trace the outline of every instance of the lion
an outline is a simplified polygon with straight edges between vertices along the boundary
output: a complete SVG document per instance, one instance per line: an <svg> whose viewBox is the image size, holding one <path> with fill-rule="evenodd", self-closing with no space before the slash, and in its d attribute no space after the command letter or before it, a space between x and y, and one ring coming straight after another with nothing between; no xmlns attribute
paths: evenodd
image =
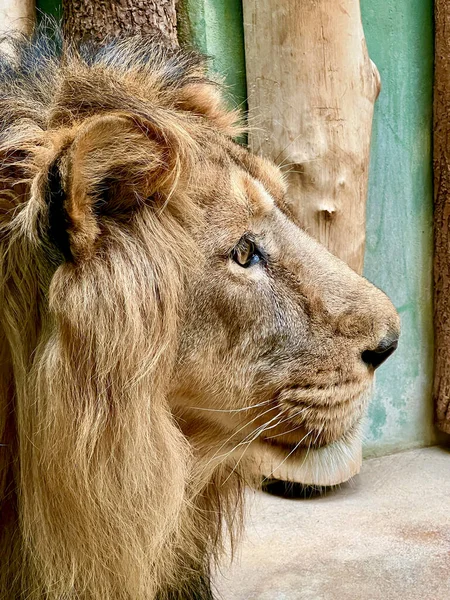
<svg viewBox="0 0 450 600"><path fill-rule="evenodd" d="M286 185L279 167L236 144L240 115L226 108L219 85L207 78L204 59L194 53L167 49L161 44L143 37L79 46L37 33L29 38L14 36L0 62L0 328L1 377L0 382L0 596L6 600L166 600L211 599L210 566L223 549L224 532L239 530L243 487L256 482L254 462L259 450L294 465L325 450L330 461L344 441L358 435L376 368L396 349L400 320L388 297L309 237L296 221L285 199Z"/></svg>

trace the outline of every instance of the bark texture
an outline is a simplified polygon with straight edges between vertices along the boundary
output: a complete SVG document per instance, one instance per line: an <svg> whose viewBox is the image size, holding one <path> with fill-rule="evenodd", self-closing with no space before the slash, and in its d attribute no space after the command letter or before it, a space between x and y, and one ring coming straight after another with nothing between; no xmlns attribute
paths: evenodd
<svg viewBox="0 0 450 600"><path fill-rule="evenodd" d="M436 406L437 425L443 432L450 433L450 0L435 0L435 69L434 92L434 232L435 239L434 278L435 369L434 382L434 395Z"/></svg>
<svg viewBox="0 0 450 600"><path fill-rule="evenodd" d="M243 0L250 130L249 143L252 150L271 158L285 169L290 183L290 200L295 213L306 230L360 274L363 267L365 239L365 214L371 130L374 104L380 88L378 71L368 56L361 20L359 0Z"/></svg>
<svg viewBox="0 0 450 600"><path fill-rule="evenodd" d="M63 0L63 24L64 32L69 34L74 39L81 40L89 38L101 40L108 36L140 34L154 34L163 36L169 45L174 47L178 45L177 37L176 0Z"/></svg>

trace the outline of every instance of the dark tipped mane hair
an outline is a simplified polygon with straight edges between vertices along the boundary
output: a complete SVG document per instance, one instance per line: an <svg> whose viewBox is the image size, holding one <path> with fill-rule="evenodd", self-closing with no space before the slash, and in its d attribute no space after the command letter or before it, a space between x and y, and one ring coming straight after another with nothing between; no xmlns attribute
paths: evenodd
<svg viewBox="0 0 450 600"><path fill-rule="evenodd" d="M36 29L31 37L18 33L2 36L3 49L10 48L0 54L0 99L2 106L0 117L2 131L19 118L30 118L43 128L48 127L58 103L58 92L62 93L61 101L64 108L83 112L105 112L118 109L136 108L136 99L120 83L120 75L124 76L128 73L145 78L151 76L156 92L171 94L190 84L201 83L214 86L213 82L205 77L205 57L193 51L182 51L165 46L162 39L156 36L131 36L121 39L106 39L103 43L91 41L76 44L64 39L59 28L46 22ZM110 75L103 78L104 90L94 86L98 79L86 80L80 76L77 82L82 87L78 90L73 87L73 107L68 106L65 86L75 82L68 75L75 75L69 68L75 61L80 69L98 70L98 74L105 71ZM116 75L115 80L110 77L114 71ZM82 93L86 92L84 103Z"/></svg>

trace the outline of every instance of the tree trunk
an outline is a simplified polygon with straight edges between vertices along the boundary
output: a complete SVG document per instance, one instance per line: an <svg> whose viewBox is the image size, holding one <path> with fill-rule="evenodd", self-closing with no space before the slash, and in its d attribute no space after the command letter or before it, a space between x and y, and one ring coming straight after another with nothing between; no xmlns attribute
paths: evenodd
<svg viewBox="0 0 450 600"><path fill-rule="evenodd" d="M101 40L108 36L139 34L155 34L163 37L170 46L174 47L178 46L176 24L176 0L63 0L63 29L72 39L81 40L88 38Z"/></svg>
<svg viewBox="0 0 450 600"><path fill-rule="evenodd" d="M363 267L365 236L365 205L367 189L370 142L373 109L380 87L378 71L368 56L361 20L359 0L243 0L244 14L249 111L250 123L256 127L250 131L249 143L252 150L271 158L285 169L290 185L289 199L296 214L306 230L360 274Z"/></svg>
<svg viewBox="0 0 450 600"><path fill-rule="evenodd" d="M35 20L35 0L0 0L0 33L4 33L13 30L19 30L28 33L32 30Z"/></svg>
<svg viewBox="0 0 450 600"><path fill-rule="evenodd" d="M435 67L434 90L434 225L435 246L434 267L434 312L435 334L435 360L434 393L438 428L450 434L450 36L450 0L435 0Z"/></svg>
<svg viewBox="0 0 450 600"><path fill-rule="evenodd" d="M379 73L368 55L361 20L359 0L243 0L250 132L249 145L253 151L271 158L285 170L289 183L289 202L304 229L360 274L363 268L365 237L365 214L371 132L374 104L380 89ZM288 460L274 473L274 477L305 483L328 485L344 481L359 471L362 456L361 443L357 439L334 456L324 457L332 469L320 476L311 455L302 464L290 466ZM269 475L272 467L262 455L263 472Z"/></svg>

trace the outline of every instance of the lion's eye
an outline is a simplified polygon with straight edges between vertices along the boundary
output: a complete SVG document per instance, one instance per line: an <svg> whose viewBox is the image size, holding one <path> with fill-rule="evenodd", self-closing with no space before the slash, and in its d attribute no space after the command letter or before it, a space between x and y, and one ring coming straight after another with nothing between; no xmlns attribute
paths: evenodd
<svg viewBox="0 0 450 600"><path fill-rule="evenodd" d="M231 255L232 260L244 268L248 268L260 262L264 259L263 253L259 250L254 241L245 236L239 241L236 247L232 250Z"/></svg>

